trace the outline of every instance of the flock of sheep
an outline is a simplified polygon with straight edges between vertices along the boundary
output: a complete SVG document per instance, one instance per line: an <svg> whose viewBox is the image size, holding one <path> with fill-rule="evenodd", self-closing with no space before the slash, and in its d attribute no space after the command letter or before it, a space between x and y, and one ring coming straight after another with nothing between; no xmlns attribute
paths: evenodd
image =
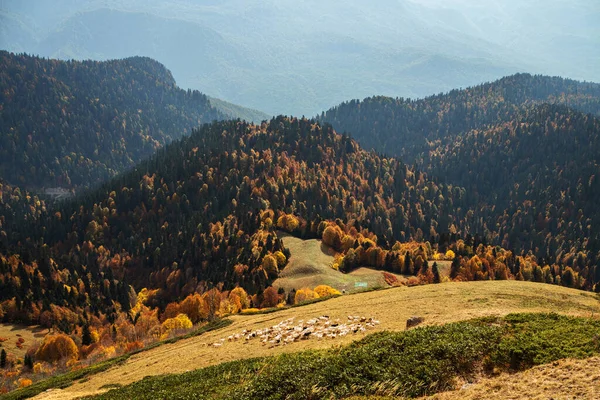
<svg viewBox="0 0 600 400"><path fill-rule="evenodd" d="M340 319L331 320L328 316L322 316L305 321L301 319L294 325L294 318L290 318L270 327L254 330L253 331L244 329L242 332L234 334L210 345L213 347L221 347L225 341L231 342L243 340L247 343L252 340L257 339L263 345L272 347L281 346L295 342L316 338L317 340L328 339L333 339L375 328L380 322L372 318L357 316L348 316L346 322L342 323Z"/></svg>

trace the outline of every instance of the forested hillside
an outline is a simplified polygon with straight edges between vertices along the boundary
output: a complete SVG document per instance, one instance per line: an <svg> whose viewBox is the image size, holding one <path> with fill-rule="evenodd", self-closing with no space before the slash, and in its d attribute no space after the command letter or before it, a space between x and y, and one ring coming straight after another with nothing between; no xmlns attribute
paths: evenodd
<svg viewBox="0 0 600 400"><path fill-rule="evenodd" d="M331 123L337 131L350 133L366 149L373 149L391 156L400 156L405 162L412 163L422 157L426 158L430 142L442 146L462 133L490 124L513 121L526 106L544 103L562 104L583 112L600 115L600 84L580 82L563 78L524 74L519 74L503 78L494 82L415 100L402 98L374 97L346 102L325 112L319 117L319 121Z"/></svg>
<svg viewBox="0 0 600 400"><path fill-rule="evenodd" d="M542 105L528 109L513 121L494 125L471 131L442 146L431 145L427 164L431 176L438 176L448 182L463 186L468 194L474 229L485 237L489 243L499 244L516 252L531 252L540 259L582 267L592 259L598 260L600 215L597 205L600 200L599 158L600 152L600 119L574 111L563 106ZM596 267L595 281L600 279L600 268Z"/></svg>
<svg viewBox="0 0 600 400"><path fill-rule="evenodd" d="M569 198L542 213L530 204L508 202L507 214L492 207L468 208L476 194L457 186L433 182L427 175L396 160L364 151L354 141L310 120L279 117L259 126L235 121L206 125L189 137L164 148L132 171L118 176L97 190L50 209L31 196L6 187L6 204L18 211L3 227L2 245L6 255L14 255L6 261L2 301L17 297L44 306L47 294L59 283L78 288L78 296L61 299L63 305L78 307L94 304L96 311L115 312L110 298L129 308L127 285L131 283L137 292L144 287L160 290L154 298L159 306L197 292L202 293L215 286L227 291L239 285L252 294L261 293L278 275L290 256L277 236L277 228L305 238L318 237L339 252L335 267L346 272L361 265L419 277L423 283L439 280L425 262L438 253L456 254L451 275L458 279L506 279L511 277L560 283L568 266L568 285L592 289L597 281L594 216L585 217L592 203L580 212ZM596 144L600 126L597 120L586 116L587 136ZM597 180L590 180L581 190L597 190ZM22 263L29 277L15 280ZM116 288L103 291L99 284L103 280ZM507 249L488 247L485 243L506 245ZM534 254L520 256L520 251L532 249ZM37 279L35 286L22 284ZM537 229L533 236L522 236Z"/></svg>
<svg viewBox="0 0 600 400"><path fill-rule="evenodd" d="M473 235L478 234L487 243L510 249L517 254L531 254L544 262L592 268L595 281L600 278L600 269L597 265L600 248L600 214L595 206L600 200L600 183L598 179L600 146L599 139L600 85L563 79L522 74L505 78L492 83L419 100L392 99L380 97L345 103L323 114L321 120L332 122L337 129L348 132L364 146L392 156L399 156L411 162L431 179L452 186L463 193L462 207L468 209L465 226ZM448 226L450 232L460 228ZM445 224L438 229L446 232Z"/></svg>
<svg viewBox="0 0 600 400"><path fill-rule="evenodd" d="M161 146L188 133L200 124L225 117L214 109L205 95L196 91L185 91L177 87L170 72L162 65L150 59L138 57L104 62L85 61L81 62L51 60L0 51L0 177L12 184L30 188L51 187L73 188L98 184L153 154Z"/></svg>
<svg viewBox="0 0 600 400"><path fill-rule="evenodd" d="M436 260L451 261L449 278L456 281L520 279L598 291L597 215L592 204L598 193L597 178L576 182L578 172L595 169L592 161L576 164L563 155L535 176L527 163L502 165L504 142L515 142L515 156L525 158L532 142L547 136L568 151L568 136L591 145L581 156L598 154L599 120L579 113L563 116L564 106L540 106L516 124L462 137L473 148L472 163L461 164L465 175L495 173L484 164L485 154L517 178L530 177L549 189L536 189L540 203L518 200L530 193L516 184L508 195L484 201L490 195L428 178L428 174L398 160L362 150L354 140L312 120L281 117L256 125L238 121L214 122L158 150L155 155L99 187L61 203L46 204L33 194L5 183L0 188L0 316L4 322L26 322L50 327L75 337L68 358L105 357L145 346L143 342L166 338L197 323L252 307L273 307L337 293L329 288L291 288L287 293L269 286L286 266L290 255L280 237L280 230L301 238L319 238L336 252L332 268L343 273L362 267L382 270L387 284L402 284L394 277L402 273L406 285L438 283L442 280ZM41 362L57 361L41 347L30 355ZM48 338L48 346L58 346L52 340L73 340L64 335ZM456 161L439 153L440 163L455 165ZM554 188L564 191L562 201L554 201ZM591 200L576 206L583 192ZM483 175L481 185L487 189L487 179ZM495 208L494 204L506 204L506 209ZM92 330L101 341L90 339ZM508 189L513 182L499 182ZM479 198L478 207L470 207Z"/></svg>
<svg viewBox="0 0 600 400"><path fill-rule="evenodd" d="M397 160L383 159L359 149L356 143L308 120L279 118L261 126L237 122L216 123L202 128L191 136L165 148L130 172L119 176L97 190L51 210L43 211L30 224L16 223L6 228L11 234L5 237L5 248L20 253L23 260L36 260L46 255L57 261L56 270L72 271L83 268L78 274L65 273L69 286L77 286L77 277L89 271L93 275L110 273L110 277L133 284L137 291L143 287L160 288L162 301L170 301L197 291L202 292L222 282L228 290L239 284L251 293L264 290L286 263L286 254L276 234L277 227L304 237L318 237L326 229L323 219L341 218L356 235L364 228L381 236L379 240L370 234L364 234L385 246L394 238L407 240L417 232L430 230L433 203L423 212L420 205L413 200L423 195L427 182L410 172Z"/></svg>

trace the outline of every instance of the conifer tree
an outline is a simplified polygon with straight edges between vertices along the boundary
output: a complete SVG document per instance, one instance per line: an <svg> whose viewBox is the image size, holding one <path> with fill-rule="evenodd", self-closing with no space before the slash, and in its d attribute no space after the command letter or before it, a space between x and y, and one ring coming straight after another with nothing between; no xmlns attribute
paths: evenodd
<svg viewBox="0 0 600 400"><path fill-rule="evenodd" d="M87 323L83 326L82 331L82 345L89 345L92 343L92 339L89 327L89 326Z"/></svg>
<svg viewBox="0 0 600 400"><path fill-rule="evenodd" d="M432 267L432 271L434 279L433 278L433 283L440 283L441 281L439 269L437 262L434 262Z"/></svg>
<svg viewBox="0 0 600 400"><path fill-rule="evenodd" d="M31 356L32 355L26 354L24 358L24 366L29 370L33 370L33 360Z"/></svg>

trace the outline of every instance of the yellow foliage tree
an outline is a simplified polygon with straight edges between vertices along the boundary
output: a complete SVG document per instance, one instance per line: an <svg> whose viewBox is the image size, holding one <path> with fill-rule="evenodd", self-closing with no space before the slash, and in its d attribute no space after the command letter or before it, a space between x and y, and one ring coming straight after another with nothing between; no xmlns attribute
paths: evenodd
<svg viewBox="0 0 600 400"><path fill-rule="evenodd" d="M48 362L56 362L65 359L68 361L76 360L79 356L79 352L77 347L73 340L68 336L64 334L60 334L52 336L47 336L42 344L36 352L36 359Z"/></svg>
<svg viewBox="0 0 600 400"><path fill-rule="evenodd" d="M219 308L219 314L221 315L225 315L234 313L238 312L235 309L235 304L231 303L228 298L221 300Z"/></svg>
<svg viewBox="0 0 600 400"><path fill-rule="evenodd" d="M299 221L295 216L288 214L283 214L278 218L277 223L277 227L285 231L292 232L298 228L299 226Z"/></svg>
<svg viewBox="0 0 600 400"><path fill-rule="evenodd" d="M187 315L183 314L179 314L174 318L170 318L164 321L161 326L161 333L162 331L161 339L167 339L171 332L179 330L190 329L193 325L191 321Z"/></svg>
<svg viewBox="0 0 600 400"><path fill-rule="evenodd" d="M295 304L297 304L308 300L315 299L320 297L318 293L309 288L303 288L301 289L300 289L296 292L294 300Z"/></svg>
<svg viewBox="0 0 600 400"><path fill-rule="evenodd" d="M286 265L287 260L285 255L281 251L277 251L272 255L276 258L278 267L281 268Z"/></svg>
<svg viewBox="0 0 600 400"><path fill-rule="evenodd" d="M448 250L445 254L445 258L449 260L453 260L455 258L455 254L452 250Z"/></svg>
<svg viewBox="0 0 600 400"><path fill-rule="evenodd" d="M325 297L335 295L340 295L341 293L337 290L327 285L320 285L316 287L315 286L314 290L318 295L320 297Z"/></svg>
<svg viewBox="0 0 600 400"><path fill-rule="evenodd" d="M206 313L206 307L204 304L204 300L201 295L196 293L188 296L182 301L179 307L179 312L186 314L189 318L194 324L199 322L207 318L208 316Z"/></svg>
<svg viewBox="0 0 600 400"><path fill-rule="evenodd" d="M100 336L97 330L96 329L92 329L90 333L91 335L91 337L92 343L96 343L100 340Z"/></svg>
<svg viewBox="0 0 600 400"><path fill-rule="evenodd" d="M238 312L242 310L250 307L250 299L247 293L244 289L240 287L235 287L229 294L229 299L230 303L234 306L234 312Z"/></svg>
<svg viewBox="0 0 600 400"><path fill-rule="evenodd" d="M276 277L278 272L278 265L277 261L275 257L271 255L267 255L263 258L262 265L263 269L272 277Z"/></svg>

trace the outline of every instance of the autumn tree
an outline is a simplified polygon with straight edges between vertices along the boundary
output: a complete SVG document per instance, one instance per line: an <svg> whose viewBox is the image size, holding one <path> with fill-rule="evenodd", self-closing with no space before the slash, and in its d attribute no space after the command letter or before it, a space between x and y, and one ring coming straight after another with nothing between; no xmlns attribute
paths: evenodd
<svg viewBox="0 0 600 400"><path fill-rule="evenodd" d="M338 295L342 294L339 291L327 285L320 285L316 287L315 287L313 291L317 293L318 297L325 297Z"/></svg>
<svg viewBox="0 0 600 400"><path fill-rule="evenodd" d="M281 300L282 297L274 287L270 286L269 287L265 289L262 296L263 298L261 305L261 308L268 308L277 306Z"/></svg>
<svg viewBox="0 0 600 400"><path fill-rule="evenodd" d="M297 304L310 300L315 299L320 297L318 293L317 293L313 290L309 288L303 288L296 291L294 302Z"/></svg>
<svg viewBox="0 0 600 400"><path fill-rule="evenodd" d="M244 289L240 287L236 287L229 293L229 297L228 299L232 306L234 313L250 307L250 299L247 293Z"/></svg>
<svg viewBox="0 0 600 400"><path fill-rule="evenodd" d="M278 263L275 257L271 255L267 255L263 258L262 265L262 266L267 273L271 278L276 278L278 273Z"/></svg>
<svg viewBox="0 0 600 400"><path fill-rule="evenodd" d="M158 335L158 331L160 326L160 322L158 316L158 308L150 309L144 305L138 312L138 317L136 321L135 326L136 331L139 335L143 337L150 334L154 335Z"/></svg>
<svg viewBox="0 0 600 400"><path fill-rule="evenodd" d="M165 309L161 315L161 320L163 321L167 319L176 317L177 315L181 313L180 308L180 304L176 302L173 302L166 305Z"/></svg>
<svg viewBox="0 0 600 400"><path fill-rule="evenodd" d="M200 294L195 293L188 296L180 303L179 308L179 312L186 314L192 322L195 324L207 318L206 311L206 306L204 300Z"/></svg>
<svg viewBox="0 0 600 400"><path fill-rule="evenodd" d="M210 322L217 317L220 306L221 298L219 290L216 288L214 288L203 294L203 299L205 303L205 310L204 312Z"/></svg>
<svg viewBox="0 0 600 400"><path fill-rule="evenodd" d="M46 337L36 353L36 359L48 362L56 362L62 360L76 360L79 356L79 352L77 347L73 340L68 336L64 334L57 334L59 335L48 336Z"/></svg>
<svg viewBox="0 0 600 400"><path fill-rule="evenodd" d="M333 226L329 225L323 232L322 239L323 243L337 250L339 250L341 246L342 233L341 230L338 226Z"/></svg>
<svg viewBox="0 0 600 400"><path fill-rule="evenodd" d="M171 333L181 330L190 329L193 325L191 321L186 314L180 314L173 318L170 318L164 321L161 326L161 339L167 339Z"/></svg>

